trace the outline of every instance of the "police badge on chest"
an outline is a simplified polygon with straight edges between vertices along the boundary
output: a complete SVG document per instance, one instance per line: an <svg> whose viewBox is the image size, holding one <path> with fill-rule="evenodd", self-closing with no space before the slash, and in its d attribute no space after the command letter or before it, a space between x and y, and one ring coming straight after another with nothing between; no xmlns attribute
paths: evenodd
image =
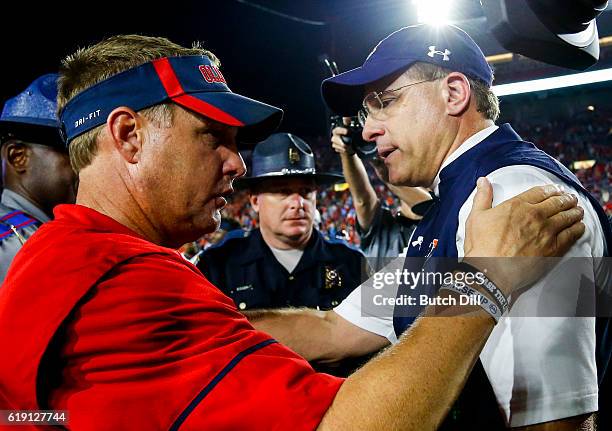
<svg viewBox="0 0 612 431"><path fill-rule="evenodd" d="M335 269L325 265L324 278L324 289L337 289L342 287L342 278L339 272Z"/></svg>

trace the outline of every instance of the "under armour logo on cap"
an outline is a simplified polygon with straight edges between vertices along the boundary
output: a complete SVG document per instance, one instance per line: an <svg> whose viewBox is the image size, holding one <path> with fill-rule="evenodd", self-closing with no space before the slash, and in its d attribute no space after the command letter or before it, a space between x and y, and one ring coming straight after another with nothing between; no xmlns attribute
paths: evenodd
<svg viewBox="0 0 612 431"><path fill-rule="evenodd" d="M450 50L446 49L443 51L436 50L436 46L429 46L429 51L427 55L433 58L435 54L442 55L443 57L443 61L449 61L451 52Z"/></svg>

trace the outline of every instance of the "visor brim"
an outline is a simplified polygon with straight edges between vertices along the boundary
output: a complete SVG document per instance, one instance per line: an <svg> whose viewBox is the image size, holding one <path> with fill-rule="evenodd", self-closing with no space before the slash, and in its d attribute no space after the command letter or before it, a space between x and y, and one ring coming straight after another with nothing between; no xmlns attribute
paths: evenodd
<svg viewBox="0 0 612 431"><path fill-rule="evenodd" d="M322 82L321 89L322 96L325 102L330 109L337 114L348 117L355 116L361 107L361 104L365 95L365 86L376 82L402 70L407 68L415 62L414 60L404 59L399 60L388 60L377 62L367 62L362 66L348 71L327 79Z"/></svg>
<svg viewBox="0 0 612 431"><path fill-rule="evenodd" d="M190 110L224 124L239 127L238 141L249 144L253 144L265 139L275 131L282 121L283 111L278 108L235 93L227 92L203 92L180 95L171 99L176 103Z"/></svg>

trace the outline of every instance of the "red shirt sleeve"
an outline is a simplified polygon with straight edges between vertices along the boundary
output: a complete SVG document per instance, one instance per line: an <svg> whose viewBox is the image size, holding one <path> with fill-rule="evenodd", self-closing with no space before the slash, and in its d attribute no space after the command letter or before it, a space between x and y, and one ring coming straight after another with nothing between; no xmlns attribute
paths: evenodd
<svg viewBox="0 0 612 431"><path fill-rule="evenodd" d="M235 308L233 302L212 285L193 267L177 256L154 254L138 257L116 267L96 286L73 314L58 337L58 351L52 363L61 363L61 385L49 393L50 408L69 410L71 429L130 429L135 431L161 429L268 430L272 429L310 430L316 428L344 380L315 372L305 360L264 333L255 330Z"/></svg>

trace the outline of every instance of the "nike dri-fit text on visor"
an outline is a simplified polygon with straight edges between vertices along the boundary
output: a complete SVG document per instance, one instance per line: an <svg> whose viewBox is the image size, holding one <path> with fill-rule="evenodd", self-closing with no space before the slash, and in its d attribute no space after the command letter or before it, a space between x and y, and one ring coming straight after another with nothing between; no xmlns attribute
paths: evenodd
<svg viewBox="0 0 612 431"><path fill-rule="evenodd" d="M83 91L70 100L60 114L62 134L67 145L74 138L106 122L108 116L112 110L120 106L126 106L137 111L165 102L171 101L187 109L224 124L239 127L239 140L246 142L259 142L275 131L282 119L283 111L273 106L231 92L221 72L207 56L183 56L162 58L122 72L102 81Z"/></svg>

